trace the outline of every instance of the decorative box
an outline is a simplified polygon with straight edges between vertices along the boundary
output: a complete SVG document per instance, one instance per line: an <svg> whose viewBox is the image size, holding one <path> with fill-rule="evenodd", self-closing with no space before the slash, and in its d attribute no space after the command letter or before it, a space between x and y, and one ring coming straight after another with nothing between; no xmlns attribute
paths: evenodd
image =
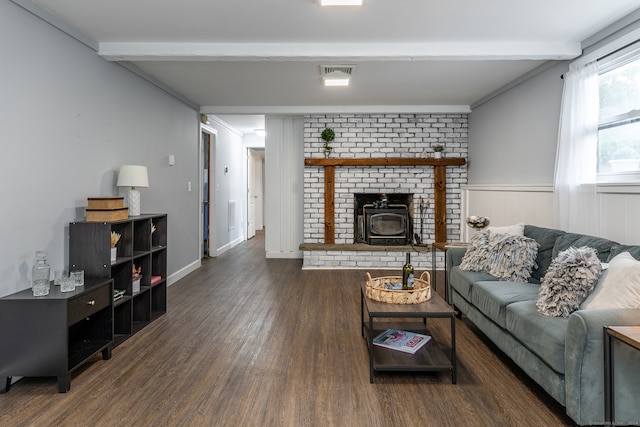
<svg viewBox="0 0 640 427"><path fill-rule="evenodd" d="M115 209L124 207L124 197L94 197L92 198L88 198L88 205L87 209Z"/></svg>
<svg viewBox="0 0 640 427"><path fill-rule="evenodd" d="M86 222L108 222L115 221L124 220L128 219L128 210L127 206L122 208L108 209L94 209L86 208Z"/></svg>

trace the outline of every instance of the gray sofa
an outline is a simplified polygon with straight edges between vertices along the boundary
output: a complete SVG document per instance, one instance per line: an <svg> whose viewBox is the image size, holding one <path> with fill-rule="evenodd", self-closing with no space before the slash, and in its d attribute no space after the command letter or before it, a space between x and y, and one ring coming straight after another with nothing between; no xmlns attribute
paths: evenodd
<svg viewBox="0 0 640 427"><path fill-rule="evenodd" d="M526 225L523 234L538 241L537 266L528 282L501 281L488 274L461 270L459 266L467 248L461 247L450 247L446 257L449 301L550 395L566 408L567 414L579 425L603 424L604 418L603 326L640 325L640 309L577 310L567 318L545 316L538 311L536 305L540 283L554 257L561 251L570 247L590 246L596 248L599 258L604 262L623 251L629 251L636 259L640 259L640 246L623 246L606 239ZM625 345L615 346L615 406L616 422L636 425L640 424L640 353Z"/></svg>

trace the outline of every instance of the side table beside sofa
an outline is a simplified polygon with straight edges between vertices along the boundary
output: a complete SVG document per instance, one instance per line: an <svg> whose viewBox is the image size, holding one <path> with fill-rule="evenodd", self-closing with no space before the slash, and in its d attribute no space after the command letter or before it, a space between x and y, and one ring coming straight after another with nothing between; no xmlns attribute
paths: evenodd
<svg viewBox="0 0 640 427"><path fill-rule="evenodd" d="M608 425L616 423L615 408L615 395L613 392L615 388L615 378L618 370L614 368L616 358L614 350L616 346L616 340L621 346L620 352L631 349L637 352L640 351L640 326L625 326L621 327L615 326L604 327L604 356L605 408L605 423ZM633 424L640 424L640 416ZM623 375L626 372L618 372Z"/></svg>

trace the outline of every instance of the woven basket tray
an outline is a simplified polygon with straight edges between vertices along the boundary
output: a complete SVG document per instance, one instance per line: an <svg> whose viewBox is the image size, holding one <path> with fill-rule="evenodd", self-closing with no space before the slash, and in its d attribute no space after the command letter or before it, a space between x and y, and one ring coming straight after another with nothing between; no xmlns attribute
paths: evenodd
<svg viewBox="0 0 640 427"><path fill-rule="evenodd" d="M367 272L366 291L366 297L375 301L398 304L417 304L431 299L430 278L430 274L426 271L421 274L419 279L414 279L414 289L410 290L397 290L387 289L386 285L402 282L402 277L395 276L391 276L372 278L369 272Z"/></svg>

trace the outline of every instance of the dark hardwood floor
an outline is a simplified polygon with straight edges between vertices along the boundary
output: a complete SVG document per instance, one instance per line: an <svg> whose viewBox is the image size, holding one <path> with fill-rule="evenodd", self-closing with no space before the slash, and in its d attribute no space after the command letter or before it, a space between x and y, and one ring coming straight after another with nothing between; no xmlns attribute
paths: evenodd
<svg viewBox="0 0 640 427"><path fill-rule="evenodd" d="M365 278L364 270L302 271L300 260L265 260L263 234L214 259L206 260L202 268L168 288L168 313L115 349L109 362L97 357L73 376L70 393L58 394L55 378L26 378L14 384L8 393L0 396L0 426L382 426L541 426L574 425L561 408L489 343L465 320L457 320L458 384L452 385L449 373L378 373L375 384L370 384L367 348L360 332L360 284ZM433 319L430 324L433 336L444 343L449 341L449 320ZM374 276L390 272L372 271Z"/></svg>

